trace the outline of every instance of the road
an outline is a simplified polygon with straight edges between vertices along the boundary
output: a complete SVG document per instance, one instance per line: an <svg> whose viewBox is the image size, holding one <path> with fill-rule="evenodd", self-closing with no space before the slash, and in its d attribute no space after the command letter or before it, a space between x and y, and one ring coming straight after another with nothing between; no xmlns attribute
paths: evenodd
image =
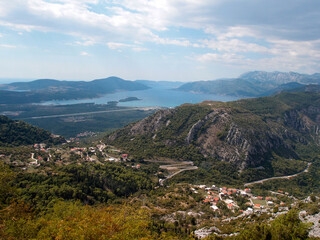
<svg viewBox="0 0 320 240"><path fill-rule="evenodd" d="M20 120L35 119L40 119L53 118L66 117L79 116L86 115L97 114L113 112L119 112L132 111L141 110L146 111L151 110L162 109L159 107L134 107L136 108L120 109L112 110L98 111L92 112L76 113L66 114L56 115L38 116L33 117L23 118Z"/></svg>
<svg viewBox="0 0 320 240"><path fill-rule="evenodd" d="M173 164L166 165L162 165L158 167L161 169L163 169L174 172L170 174L164 179L161 179L160 181L160 185L164 185L162 184L167 180L184 171L193 170L199 169L198 168L198 167L193 165L193 162L189 161L186 161L182 162L170 162Z"/></svg>
<svg viewBox="0 0 320 240"><path fill-rule="evenodd" d="M303 173L308 172L309 168L310 167L312 163L308 163L307 167L302 171L298 173L291 175L277 177L273 177L260 180L251 182L244 184L245 187L248 186L256 184L263 183L266 181L278 179L289 179L297 176Z"/></svg>

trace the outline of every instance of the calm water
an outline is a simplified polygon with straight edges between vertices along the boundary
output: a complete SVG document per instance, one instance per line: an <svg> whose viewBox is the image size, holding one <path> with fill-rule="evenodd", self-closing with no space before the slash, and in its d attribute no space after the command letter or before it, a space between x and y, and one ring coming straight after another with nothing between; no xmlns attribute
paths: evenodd
<svg viewBox="0 0 320 240"><path fill-rule="evenodd" d="M109 94L99 98L90 99L72 100L65 100L49 101L41 104L49 105L50 104L66 104L87 103L106 104L110 101L118 101L125 98L130 97L136 97L143 100L138 101L124 102L119 102L117 106L142 107L152 107L156 106L163 107L175 107L184 103L198 103L206 100L221 101L232 101L240 98L235 97L204 94L185 92L168 89L158 88L152 88L152 89L136 91L124 92L120 92Z"/></svg>

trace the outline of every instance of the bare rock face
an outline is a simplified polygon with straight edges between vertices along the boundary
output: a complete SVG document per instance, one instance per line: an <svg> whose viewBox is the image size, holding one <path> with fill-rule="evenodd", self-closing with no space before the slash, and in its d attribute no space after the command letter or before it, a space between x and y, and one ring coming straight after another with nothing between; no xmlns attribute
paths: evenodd
<svg viewBox="0 0 320 240"><path fill-rule="evenodd" d="M167 126L170 122L171 121L167 119L167 116L172 114L174 111L174 109L164 109L166 110L161 110L150 116L142 120L130 125L130 126L125 128L124 131L126 131L128 136L142 135L151 133L155 133L160 129L165 126ZM110 135L108 139L111 141L113 141L117 138L119 137L119 132L115 132L114 134Z"/></svg>
<svg viewBox="0 0 320 240"><path fill-rule="evenodd" d="M139 134L140 135L157 132L157 131L168 124L168 121L167 116L173 114L174 110L167 109L165 110L161 110L156 113L155 114L144 119L138 122L131 127L130 131L130 135L135 135Z"/></svg>

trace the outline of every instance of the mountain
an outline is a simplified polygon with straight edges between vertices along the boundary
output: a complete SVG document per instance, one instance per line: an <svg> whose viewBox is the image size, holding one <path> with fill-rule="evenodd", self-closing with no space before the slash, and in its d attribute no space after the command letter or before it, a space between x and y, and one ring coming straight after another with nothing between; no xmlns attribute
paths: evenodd
<svg viewBox="0 0 320 240"><path fill-rule="evenodd" d="M51 79L41 79L29 82L19 82L3 85L1 87L0 103L4 104L23 103L29 103L54 100L71 99L93 98L104 94L111 93L118 91L132 91L149 89L149 87L137 82L129 81L116 77L110 77L103 79L97 79L89 82L81 81L62 81Z"/></svg>
<svg viewBox="0 0 320 240"><path fill-rule="evenodd" d="M302 85L311 84L320 84L320 74L318 73L312 75L302 74L291 72L287 73L279 72L273 72L253 71L240 75L239 78L231 79L227 79L211 81L199 81L195 82L187 83L177 88L177 90L186 91L198 92L203 93L223 95L228 95L242 97L253 97L266 96L274 94L280 92L285 89L293 89Z"/></svg>
<svg viewBox="0 0 320 240"><path fill-rule="evenodd" d="M224 95L249 97L263 95L264 91L258 84L253 83L244 79L238 78L236 79L230 79L210 81L203 81L187 83L177 88L177 90L186 91L196 92L210 94Z"/></svg>
<svg viewBox="0 0 320 240"><path fill-rule="evenodd" d="M57 144L66 141L61 137L54 137L51 133L47 131L33 126L22 121L16 121L0 115L0 146L10 146L31 145L37 143Z"/></svg>
<svg viewBox="0 0 320 240"><path fill-rule="evenodd" d="M274 71L276 72L255 71L251 72L250 72L240 75L239 79L240 78L249 80L253 82L271 82L277 84L283 84L291 82L297 82L302 84L319 83L320 83L320 74L316 73L312 75L296 73L297 72L287 72L289 73Z"/></svg>
<svg viewBox="0 0 320 240"><path fill-rule="evenodd" d="M156 159L167 158L193 161L200 166L207 161L215 160L233 164L239 170L250 168L266 168L270 177L277 171L273 162L277 158L282 164L288 161L294 165L299 163L294 161L306 158L304 153L317 152L312 150L302 151L311 148L319 150L320 140L320 94L315 92L300 92L298 93L282 93L275 96L241 100L227 103L207 101L199 104L185 104L173 109L162 110L138 122L132 124L106 137L105 142L124 148L138 158L147 159Z"/></svg>
<svg viewBox="0 0 320 240"><path fill-rule="evenodd" d="M185 84L185 82L181 82L173 81L175 82L169 81L160 81L142 80L137 80L134 82L140 83L149 87L153 88L157 88L170 89L177 88L184 84Z"/></svg>

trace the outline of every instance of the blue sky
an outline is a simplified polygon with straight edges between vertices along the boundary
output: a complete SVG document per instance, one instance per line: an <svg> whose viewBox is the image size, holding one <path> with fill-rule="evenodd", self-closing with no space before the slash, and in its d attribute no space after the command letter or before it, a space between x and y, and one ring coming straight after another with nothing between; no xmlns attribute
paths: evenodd
<svg viewBox="0 0 320 240"><path fill-rule="evenodd" d="M304 73L320 72L320 0L162 0L0 0L0 78L26 78L30 79L49 78L72 80L89 80L111 76L117 76L131 80L139 79L181 81L211 80L224 77L235 77L244 72L255 70L274 71L292 71Z"/></svg>

